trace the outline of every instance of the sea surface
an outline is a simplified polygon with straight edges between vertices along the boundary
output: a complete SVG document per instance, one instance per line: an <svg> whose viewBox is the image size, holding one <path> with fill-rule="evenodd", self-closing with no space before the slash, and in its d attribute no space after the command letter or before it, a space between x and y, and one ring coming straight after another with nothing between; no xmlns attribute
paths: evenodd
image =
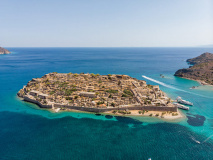
<svg viewBox="0 0 213 160"><path fill-rule="evenodd" d="M121 159L137 159L145 160L149 158L161 160L192 160L213 159L213 86L201 86L198 82L172 76L177 69L188 67L186 59L195 57L205 52L213 52L213 48L8 48L12 53L8 55L0 55L0 160L39 160L73 159L95 159L99 160L104 159L114 160ZM157 85L171 98L174 99L179 96L195 104L187 111L183 111L185 118L178 121L166 121L161 119L148 117L121 117L90 114L92 113L66 112L53 113L47 110L38 108L36 105L22 101L17 98L16 93L33 78L41 77L49 72L70 73L98 73L103 75L108 74L125 74L142 80L146 80L148 84ZM189 89L193 86L199 86L195 89ZM164 78L160 78L160 74L164 74Z"/></svg>

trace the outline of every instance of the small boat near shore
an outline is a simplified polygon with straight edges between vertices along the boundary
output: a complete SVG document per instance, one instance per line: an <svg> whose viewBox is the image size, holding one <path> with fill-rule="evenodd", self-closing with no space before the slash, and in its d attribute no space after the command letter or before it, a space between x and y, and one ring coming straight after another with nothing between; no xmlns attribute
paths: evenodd
<svg viewBox="0 0 213 160"><path fill-rule="evenodd" d="M180 109L189 110L189 107L183 105L178 103L174 103L174 105Z"/></svg>
<svg viewBox="0 0 213 160"><path fill-rule="evenodd" d="M178 103L188 105L193 106L193 103L190 102L182 99L182 98L178 96L176 100Z"/></svg>

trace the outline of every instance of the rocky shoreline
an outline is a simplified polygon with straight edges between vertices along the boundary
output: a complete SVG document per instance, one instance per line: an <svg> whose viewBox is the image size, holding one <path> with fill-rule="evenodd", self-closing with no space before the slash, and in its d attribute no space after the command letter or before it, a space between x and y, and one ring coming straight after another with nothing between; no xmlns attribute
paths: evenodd
<svg viewBox="0 0 213 160"><path fill-rule="evenodd" d="M211 53L206 52L197 57L190 59L187 60L187 61L191 66L188 68L179 69L179 70L175 72L174 76L176 76L189 79L198 81L200 84L205 85L213 85L213 54Z"/></svg>
<svg viewBox="0 0 213 160"><path fill-rule="evenodd" d="M10 54L11 52L4 48L0 47L0 54Z"/></svg>

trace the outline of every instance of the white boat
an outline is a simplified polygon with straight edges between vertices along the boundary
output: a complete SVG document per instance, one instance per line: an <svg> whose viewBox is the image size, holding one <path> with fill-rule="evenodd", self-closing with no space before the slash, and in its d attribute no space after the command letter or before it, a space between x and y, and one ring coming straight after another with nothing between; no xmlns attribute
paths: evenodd
<svg viewBox="0 0 213 160"><path fill-rule="evenodd" d="M189 110L189 107L182 105L183 104L174 103L174 105L180 109Z"/></svg>
<svg viewBox="0 0 213 160"><path fill-rule="evenodd" d="M178 96L176 100L178 101L176 102L183 104L192 106L194 104L190 102L185 100L182 100L182 98Z"/></svg>

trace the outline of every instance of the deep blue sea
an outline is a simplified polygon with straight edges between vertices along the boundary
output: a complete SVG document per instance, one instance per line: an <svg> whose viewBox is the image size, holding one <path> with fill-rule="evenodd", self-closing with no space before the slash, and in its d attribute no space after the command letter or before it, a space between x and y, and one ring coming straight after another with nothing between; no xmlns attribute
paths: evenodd
<svg viewBox="0 0 213 160"><path fill-rule="evenodd" d="M184 159L202 160L213 159L213 86L201 86L198 82L172 76L177 69L188 67L186 59L195 57L205 52L213 52L213 48L7 48L13 53L8 55L0 55L0 160L45 160L95 159L99 160L103 159L116 160L118 159L145 160L150 157L154 160L180 160ZM182 111L186 118L182 120L169 122L161 119L146 117L114 117L102 115L98 116L90 113L80 113L68 112L52 113L47 110L39 108L35 105L22 101L17 98L16 93L33 78L40 77L50 72L71 73L80 73L119 74L125 74L142 80L146 80L148 84L157 85L171 98L174 99L179 96L194 103L189 111ZM166 78L161 78L159 74L163 74ZM189 89L193 86L199 86L195 89ZM149 79L142 78L143 75Z"/></svg>

